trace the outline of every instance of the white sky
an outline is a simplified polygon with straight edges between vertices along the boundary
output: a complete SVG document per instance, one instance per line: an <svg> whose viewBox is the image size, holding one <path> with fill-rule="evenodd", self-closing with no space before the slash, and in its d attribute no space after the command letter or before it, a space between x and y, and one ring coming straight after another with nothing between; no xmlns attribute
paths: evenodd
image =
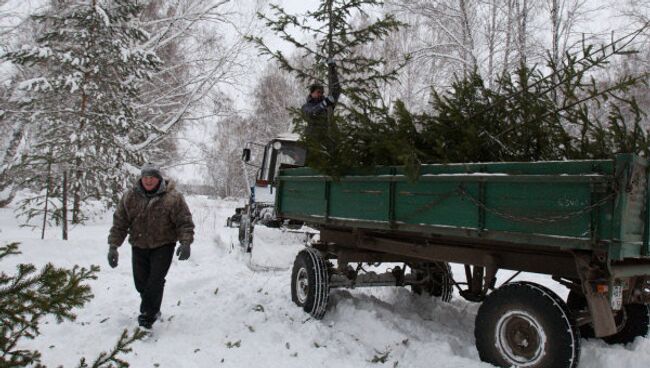
<svg viewBox="0 0 650 368"><path fill-rule="evenodd" d="M248 113L253 106L250 106L251 94L259 76L269 62L268 56L260 56L255 48L246 52L247 64L250 72L238 80L236 85L222 85L223 90L233 99L235 108L243 114ZM188 158L188 161L193 161L192 157L198 158L200 154L196 148L198 143L207 143L218 129L215 119L208 122L194 124L194 126L184 129L185 139L181 141L181 149L188 151L181 156ZM180 181L199 184L206 177L204 167L200 165L188 165L175 168L169 172ZM304 14L307 10L317 10L320 0L305 0L301 1L291 0L280 0L276 1L264 2L280 5L288 14ZM286 55L290 55L293 50L293 46L277 37L264 26L260 26L260 33L267 44L273 50L280 50ZM244 0L237 3L238 10L242 12L251 11L259 4L259 0ZM294 35L301 41L308 36ZM271 9L266 5L261 12L267 12ZM234 28L226 31L234 33Z"/></svg>

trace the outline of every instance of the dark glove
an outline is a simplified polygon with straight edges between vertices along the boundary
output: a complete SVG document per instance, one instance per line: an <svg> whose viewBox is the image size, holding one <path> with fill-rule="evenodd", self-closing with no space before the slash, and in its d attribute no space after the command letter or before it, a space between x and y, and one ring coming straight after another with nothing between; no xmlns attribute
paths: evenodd
<svg viewBox="0 0 650 368"><path fill-rule="evenodd" d="M113 268L117 267L118 263L119 254L118 253L117 247L111 246L109 248L108 255L107 257L109 266Z"/></svg>
<svg viewBox="0 0 650 368"><path fill-rule="evenodd" d="M326 106L331 106L335 105L336 101L333 96L327 96L324 101L325 101Z"/></svg>
<svg viewBox="0 0 650 368"><path fill-rule="evenodd" d="M190 256L191 251L190 246L189 244L181 244L178 248L176 252L176 256L177 255L179 260L187 260Z"/></svg>

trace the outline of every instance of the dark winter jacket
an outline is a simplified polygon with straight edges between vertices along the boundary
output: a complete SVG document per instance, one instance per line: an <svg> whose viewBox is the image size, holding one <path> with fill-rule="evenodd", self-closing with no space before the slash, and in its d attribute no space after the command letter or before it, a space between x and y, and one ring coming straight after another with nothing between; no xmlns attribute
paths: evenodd
<svg viewBox="0 0 650 368"><path fill-rule="evenodd" d="M113 225L109 232L108 243L112 246L121 246L128 233L129 237L129 243L138 248L156 248L168 244L174 244L178 241L182 244L192 244L194 234L194 226L191 214L182 194L175 190L175 184L168 180L161 181L159 188L155 193L146 193L139 179L135 186L123 196L113 216Z"/></svg>

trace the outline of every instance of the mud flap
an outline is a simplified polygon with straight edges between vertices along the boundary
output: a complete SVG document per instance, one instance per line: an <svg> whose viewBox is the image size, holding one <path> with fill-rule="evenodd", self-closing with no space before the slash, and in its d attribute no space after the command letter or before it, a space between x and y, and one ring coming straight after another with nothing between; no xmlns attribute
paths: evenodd
<svg viewBox="0 0 650 368"><path fill-rule="evenodd" d="M592 317L594 332L596 337L602 337L612 335L618 331L615 323L613 311L606 295L594 293L589 285L586 289L589 289L590 294L585 294L589 310Z"/></svg>
<svg viewBox="0 0 650 368"><path fill-rule="evenodd" d="M611 304L608 299L607 295L595 292L591 280L595 278L594 275L599 270L590 265L591 257L587 255L575 254L576 265L581 281L583 293L586 299L588 307L592 320L594 331L596 337L602 337L612 335L616 333L617 329Z"/></svg>

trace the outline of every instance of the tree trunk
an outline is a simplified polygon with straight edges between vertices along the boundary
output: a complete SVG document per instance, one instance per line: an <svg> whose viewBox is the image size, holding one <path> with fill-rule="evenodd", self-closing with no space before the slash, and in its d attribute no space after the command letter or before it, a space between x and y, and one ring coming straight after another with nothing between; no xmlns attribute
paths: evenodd
<svg viewBox="0 0 650 368"><path fill-rule="evenodd" d="M77 224L81 223L81 183L83 172L80 170L75 170L75 174L74 177L75 181L72 186L73 192L72 224ZM76 165L74 166L80 167L81 163L79 159L75 160Z"/></svg>
<svg viewBox="0 0 650 368"><path fill-rule="evenodd" d="M556 68L559 68L559 46L560 22L559 5L558 0L551 0L550 15L551 21L552 43L552 49L551 53L552 61ZM556 89L553 89L551 92L553 100L557 104L558 102ZM557 81L557 75L552 74L552 79L554 83Z"/></svg>
<svg viewBox="0 0 650 368"><path fill-rule="evenodd" d="M68 183L68 173L65 169L63 174L62 193L62 206L61 210L62 226L62 240L68 240L68 232L67 209L67 205Z"/></svg>
<svg viewBox="0 0 650 368"><path fill-rule="evenodd" d="M512 33L514 28L513 25L514 20L513 19L513 0L506 0L508 12L507 14L506 37L504 50L503 67L503 75L507 75L506 74L509 68L510 55L512 38Z"/></svg>
<svg viewBox="0 0 650 368"><path fill-rule="evenodd" d="M46 192L44 208L43 221L41 239L44 239L45 231L47 223L47 222L49 199L51 184L51 158L49 163L48 161L47 178Z"/></svg>
<svg viewBox="0 0 650 368"><path fill-rule="evenodd" d="M459 0L459 6L461 14L462 40L463 43L462 48L463 48L462 57L464 61L463 70L465 77L470 72L475 70L477 62L474 52L474 43L471 26L470 25L470 19L466 0Z"/></svg>
<svg viewBox="0 0 650 368"><path fill-rule="evenodd" d="M520 68L526 65L527 56L526 53L527 33L528 4L527 0L521 0L521 7L519 1L517 1L518 17L518 32L517 43L519 58Z"/></svg>
<svg viewBox="0 0 650 368"><path fill-rule="evenodd" d="M495 78L494 63L496 48L497 17L497 0L493 0L490 4L490 15L488 23L488 69L487 73L488 79L488 87L491 87Z"/></svg>
<svg viewBox="0 0 650 368"><path fill-rule="evenodd" d="M333 42L334 24L333 18L334 16L332 9L334 0L327 0L329 24L328 25L328 36L327 34L328 42L328 58L334 58L333 52L334 46ZM331 143L335 127L334 126L333 106L328 106L327 110L328 132L327 153L333 156L335 148ZM328 64L328 94L332 93L333 87L333 75L331 75Z"/></svg>
<svg viewBox="0 0 650 368"><path fill-rule="evenodd" d="M558 0L551 0L550 11L552 39L552 58L553 62L557 65L559 61L559 52L560 22L559 5Z"/></svg>
<svg viewBox="0 0 650 368"><path fill-rule="evenodd" d="M73 204L72 223L77 224L81 223L81 211L82 193L83 171L81 168L82 160L76 156L75 161L75 171L73 187ZM80 134L85 130L85 115L88 97L82 90L81 109L81 115L80 113L81 120L79 130ZM77 145L77 149L79 152L82 148L82 139L79 139ZM84 73L84 82L88 76Z"/></svg>
<svg viewBox="0 0 650 368"><path fill-rule="evenodd" d="M11 188L8 195L4 198L0 198L0 208L3 208L9 204L13 199L15 195L15 189L14 189L11 176L9 172L12 165L12 162L17 155L19 146L23 139L24 135L25 125L21 120L15 127L7 148L4 153L4 156L0 165L0 192L4 191L7 188Z"/></svg>

